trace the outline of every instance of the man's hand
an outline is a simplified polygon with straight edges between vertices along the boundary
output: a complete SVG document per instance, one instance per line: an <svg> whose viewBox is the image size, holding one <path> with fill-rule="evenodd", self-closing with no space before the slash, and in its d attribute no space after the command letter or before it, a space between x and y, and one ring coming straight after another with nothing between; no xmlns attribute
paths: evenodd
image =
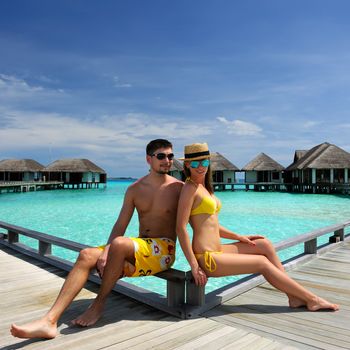
<svg viewBox="0 0 350 350"><path fill-rule="evenodd" d="M207 282L207 277L205 273L201 268L199 265L197 268L191 269L192 274L195 281L195 284L198 286L205 286L205 285Z"/></svg>
<svg viewBox="0 0 350 350"><path fill-rule="evenodd" d="M107 260L107 254L104 253L104 250L98 259L96 264L96 268L98 275L99 273L100 278L102 278L104 270Z"/></svg>
<svg viewBox="0 0 350 350"><path fill-rule="evenodd" d="M253 240L262 239L264 238L264 236L258 235L250 235L248 236L239 236L239 241L243 243L246 243L250 245L254 246L257 244Z"/></svg>

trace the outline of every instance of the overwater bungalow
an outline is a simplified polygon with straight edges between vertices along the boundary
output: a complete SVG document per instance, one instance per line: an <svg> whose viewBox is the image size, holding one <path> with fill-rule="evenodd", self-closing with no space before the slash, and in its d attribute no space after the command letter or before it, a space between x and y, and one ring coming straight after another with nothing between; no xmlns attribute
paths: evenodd
<svg viewBox="0 0 350 350"><path fill-rule="evenodd" d="M183 171L183 163L180 161L174 158L173 163L170 170L170 175L180 180L184 181L184 176L185 178Z"/></svg>
<svg viewBox="0 0 350 350"><path fill-rule="evenodd" d="M0 181L10 182L17 181L24 181L29 182L34 181L38 181L42 180L42 171L44 168L44 166L36 161L31 159L6 159L1 161L0 162Z"/></svg>
<svg viewBox="0 0 350 350"><path fill-rule="evenodd" d="M235 183L236 181L236 172L240 172L240 169L221 154L218 152L212 152L211 155L211 166L213 177L213 182L216 183Z"/></svg>
<svg viewBox="0 0 350 350"><path fill-rule="evenodd" d="M350 159L350 153L332 144L325 142L307 151L295 151L294 162L285 169L285 182L289 184L288 189L293 191L312 192L345 192L349 191Z"/></svg>
<svg viewBox="0 0 350 350"><path fill-rule="evenodd" d="M86 188L99 187L100 184L106 184L107 180L106 172L88 159L63 159L55 161L44 168L43 173L46 179L50 181L63 181L65 188Z"/></svg>
<svg viewBox="0 0 350 350"><path fill-rule="evenodd" d="M245 172L245 183L272 183L281 184L283 181L282 176L283 166L264 153L261 153L252 160L241 169Z"/></svg>
<svg viewBox="0 0 350 350"><path fill-rule="evenodd" d="M211 164L213 184L226 184L235 183L236 179L235 173L240 171L239 168L218 152L211 152ZM184 181L183 163L175 158L173 164L170 170L170 174L176 178Z"/></svg>

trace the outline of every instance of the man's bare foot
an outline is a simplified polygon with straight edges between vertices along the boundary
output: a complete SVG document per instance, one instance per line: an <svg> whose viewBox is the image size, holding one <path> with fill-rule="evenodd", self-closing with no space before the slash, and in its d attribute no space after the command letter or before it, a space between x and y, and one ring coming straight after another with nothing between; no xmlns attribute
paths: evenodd
<svg viewBox="0 0 350 350"><path fill-rule="evenodd" d="M304 306L306 306L306 302L296 297L289 295L288 294L289 302L289 306L292 308L298 308Z"/></svg>
<svg viewBox="0 0 350 350"><path fill-rule="evenodd" d="M93 303L83 314L79 316L75 319L71 321L73 325L77 325L83 327L87 327L92 325L96 323L102 315L104 309L103 305Z"/></svg>
<svg viewBox="0 0 350 350"><path fill-rule="evenodd" d="M17 326L16 324L12 324L10 330L11 334L15 337L22 338L42 338L51 339L56 337L57 333L57 323L53 324L49 322L46 318L42 318L42 319L31 322L26 324L22 326Z"/></svg>
<svg viewBox="0 0 350 350"><path fill-rule="evenodd" d="M307 305L306 305L309 311L315 311L323 309L329 309L335 311L339 310L339 305L331 303L319 297L315 297L312 301L308 302Z"/></svg>

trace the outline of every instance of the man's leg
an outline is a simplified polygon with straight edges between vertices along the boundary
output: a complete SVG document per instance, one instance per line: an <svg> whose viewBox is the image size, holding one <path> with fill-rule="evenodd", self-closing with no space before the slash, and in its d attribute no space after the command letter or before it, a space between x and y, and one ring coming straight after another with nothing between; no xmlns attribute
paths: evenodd
<svg viewBox="0 0 350 350"><path fill-rule="evenodd" d="M86 327L95 324L102 314L107 297L117 281L119 279L123 276L124 263L127 261L134 263L134 243L130 238L124 237L116 237L111 243L108 254L107 262L103 272L102 281L97 297L85 312L73 321L74 324Z"/></svg>
<svg viewBox="0 0 350 350"><path fill-rule="evenodd" d="M99 248L88 248L81 251L77 260L73 268L68 275L66 280L64 283L56 300L51 308L43 318L29 323L22 326L18 326L14 324L11 327L11 332L13 336L21 338L54 338L57 334L57 323L60 317L65 310L71 303L75 297L81 290L84 286L88 278L90 272L96 265L96 263L102 252Z"/></svg>

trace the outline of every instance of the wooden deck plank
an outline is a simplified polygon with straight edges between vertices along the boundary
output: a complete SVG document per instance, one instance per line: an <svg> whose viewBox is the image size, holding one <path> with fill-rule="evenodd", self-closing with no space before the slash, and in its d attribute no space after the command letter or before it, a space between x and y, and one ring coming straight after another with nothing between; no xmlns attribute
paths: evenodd
<svg viewBox="0 0 350 350"><path fill-rule="evenodd" d="M350 349L350 253L350 242L346 242L335 249L324 254L295 269L288 272L291 277L297 280L306 287L321 296L340 304L340 310L336 312L309 312L304 309L294 310L286 307L286 297L267 283L242 294L218 307L205 313L205 316L219 322L259 334L265 337L282 341L286 339L293 345L298 347L307 346L311 348L326 349Z"/></svg>
<svg viewBox="0 0 350 350"><path fill-rule="evenodd" d="M66 274L43 263L37 263L31 258L20 258L21 254L11 252L6 248L0 251L0 347L5 350L14 349L91 349L193 349L206 347L206 349L264 349L268 350L283 349L325 349L329 350L350 349L350 242L345 243L297 268L288 272L295 279L318 294L340 304L341 310L337 312L309 312L304 309L289 309L285 295L266 283L238 296L207 312L200 318L189 320L180 320L167 314L115 293L109 298L106 312L96 326L85 329L70 326L69 322L87 308L98 287L90 282L64 314L59 325L59 335L51 341L15 339L9 333L9 325L13 322L22 324L42 316L50 306L57 295Z"/></svg>
<svg viewBox="0 0 350 350"><path fill-rule="evenodd" d="M1 309L0 322L0 346L2 350L19 349L46 349L83 350L136 348L143 349L151 348L156 349L174 349L195 342L195 344L206 344L209 336L213 348L218 349L237 343L242 345L254 338L253 343L260 345L255 350L268 345L272 349L284 349L286 345L274 340L266 339L262 336L208 319L204 317L191 320L181 320L121 295L113 293L107 303L106 311L101 319L94 327L86 328L70 327L70 320L75 318L87 308L96 294L97 286L91 283L87 284L88 288L83 290L62 317L59 324L59 333L56 338L48 341L42 340L25 340L12 337L9 332L9 327L12 322L23 324L40 317L46 312L56 298L57 294L63 283L65 275L59 270L42 263L35 265L35 260L20 255L5 248L0 251L0 263L2 267L0 271L0 305ZM222 329L230 335L222 337ZM9 269L4 268L5 264L12 267Z"/></svg>

